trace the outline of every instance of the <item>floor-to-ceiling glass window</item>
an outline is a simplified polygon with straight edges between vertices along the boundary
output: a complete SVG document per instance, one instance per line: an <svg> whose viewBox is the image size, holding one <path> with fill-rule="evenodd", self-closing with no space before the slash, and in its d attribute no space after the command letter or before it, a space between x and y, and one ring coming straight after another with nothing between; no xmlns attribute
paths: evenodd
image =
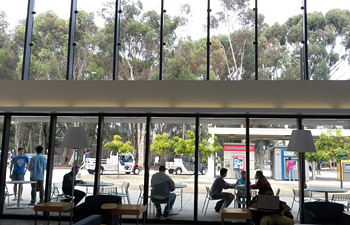
<svg viewBox="0 0 350 225"><path fill-rule="evenodd" d="M73 165L77 165L79 170L78 174L76 176L78 181L85 181L81 186L78 182L74 188L85 193L88 196L93 194L94 176L89 173L87 167L87 159L91 159L96 157L96 153L98 122L98 118L94 117L72 116L68 117L60 116L57 119L56 128L55 145L53 166L54 168L52 172L52 191L56 191L52 196L52 201L60 201L63 196L62 185L64 176L71 171ZM76 149L76 157L74 157L75 149L67 148L62 145L66 134L70 127L84 127L85 132L88 142L88 146ZM85 201L83 198L80 202L76 202L76 204L80 204Z"/></svg>
<svg viewBox="0 0 350 225"><path fill-rule="evenodd" d="M259 80L300 80L300 66L302 47L301 43L302 37L302 10L300 9L302 5L302 1L259 0L258 3L259 22L258 33L258 68Z"/></svg>
<svg viewBox="0 0 350 225"><path fill-rule="evenodd" d="M163 80L205 80L207 72L207 55L206 40L207 20L207 0L195 1L178 0L178 1L164 0L164 8L166 11L164 25L164 59Z"/></svg>
<svg viewBox="0 0 350 225"><path fill-rule="evenodd" d="M6 173L2 173L6 176L6 187L9 195L7 197L4 207L4 214L17 214L21 215L26 214L33 214L34 216L33 206L28 205L31 201L40 202L40 197L38 192L36 199L32 199L31 192L31 183L26 183L22 184L21 192L20 189L19 184L14 183L13 181L23 180L28 181L30 180L30 171L26 171L31 159L36 153L35 147L39 145L44 148L43 155L46 157L49 138L50 116L44 116L40 117L36 116L12 116L11 119L10 138L9 143L9 161Z"/></svg>
<svg viewBox="0 0 350 225"><path fill-rule="evenodd" d="M159 44L160 40L160 11L161 6L160 1L150 0L134 0L130 1L122 1L120 20L121 20L120 27L120 39L118 73L118 80L159 80L159 57L160 48Z"/></svg>
<svg viewBox="0 0 350 225"><path fill-rule="evenodd" d="M70 0L65 0L57 2L54 2L42 0L35 0L35 9L36 14L34 20L31 52L30 71L29 80L66 80L67 60L68 38L70 10Z"/></svg>
<svg viewBox="0 0 350 225"><path fill-rule="evenodd" d="M193 196L194 190L194 167L196 162L194 161L195 147L195 118L188 118L168 117L166 118L152 118L151 122L150 161L151 167L149 184L151 193L152 191L152 177L154 174L159 172L159 166L165 166L167 175L171 177L175 184L175 188L174 192L176 196L175 202L173 206L172 217L173 220L193 220L193 214L194 200ZM161 203L161 214L164 214L165 205ZM156 218L157 212L150 215L150 218Z"/></svg>
<svg viewBox="0 0 350 225"><path fill-rule="evenodd" d="M77 44L75 48L73 76L73 80L112 80L113 76L113 65L114 43L115 21L115 1L113 2L105 0L91 1L78 0L77 5L78 10L76 23L75 42Z"/></svg>
<svg viewBox="0 0 350 225"><path fill-rule="evenodd" d="M210 80L251 80L255 79L255 49L254 45L255 25L255 18L253 10L255 4L248 1L242 1L238 2L234 1L227 1L222 0L218 1L211 1L211 15L210 28L211 36L210 59Z"/></svg>
<svg viewBox="0 0 350 225"><path fill-rule="evenodd" d="M24 48L25 26L26 26L25 21L27 13L27 1L15 0L2 5L0 12L0 31L1 29L0 36L0 80L20 80L22 75L22 60Z"/></svg>
<svg viewBox="0 0 350 225"><path fill-rule="evenodd" d="M216 177L220 175L220 169L225 167L228 171L227 172L226 183L235 184L237 180L235 168L235 158L237 157L241 166L240 170L245 170L246 166L246 153L245 149L246 133L246 124L244 118L201 118L199 131L200 135L199 145L199 155L202 164L206 166L206 175L199 175L198 194L198 220L203 221L220 221L221 219L220 214L215 210L220 210L220 206L217 205L220 199L216 200L209 200L207 195ZM227 189L223 192L227 192L237 195L237 189ZM238 205L236 199L228 207L237 207ZM237 169L239 177L240 172Z"/></svg>
<svg viewBox="0 0 350 225"><path fill-rule="evenodd" d="M122 197L122 204L143 204L144 200L144 185L145 149L146 118L126 117L105 117L104 122L103 139L103 143L101 155L101 170L100 174L101 186L101 194L116 194ZM106 183L112 184L110 186L102 186Z"/></svg>
<svg viewBox="0 0 350 225"><path fill-rule="evenodd" d="M281 200L286 202L291 208L292 204L293 189L298 189L298 164L299 162L297 154L294 152L287 151L287 146L292 130L297 129L297 119L265 118L251 118L249 122L250 126L249 132L250 138L250 144L252 148L251 157L251 182L253 185L258 181L254 179L256 172L260 170L270 184L275 194L279 194ZM298 206L294 206L292 210L295 220L299 209ZM259 190L259 186L252 188L252 196L256 195ZM293 165L289 169L288 167L289 161L292 161Z"/></svg>
<svg viewBox="0 0 350 225"><path fill-rule="evenodd" d="M308 19L307 17L308 31L308 57L309 63L308 67L309 71L309 76L311 80L346 80L350 79L349 74L350 68L348 63L349 59L349 36L348 34L350 30L349 26L350 22L350 6L346 0L335 0L331 2L324 0L308 0L307 5Z"/></svg>

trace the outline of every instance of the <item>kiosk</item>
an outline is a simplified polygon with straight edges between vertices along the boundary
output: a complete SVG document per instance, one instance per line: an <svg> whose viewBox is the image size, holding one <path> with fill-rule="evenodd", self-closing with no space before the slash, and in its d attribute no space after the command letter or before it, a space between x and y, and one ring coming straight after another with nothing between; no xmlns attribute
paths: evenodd
<svg viewBox="0 0 350 225"><path fill-rule="evenodd" d="M234 163L233 163L236 156L240 161L240 170L246 170L246 145L241 143L237 144L230 143L228 144L224 144L224 162L223 166L227 169L228 169L227 178L236 179L235 176L234 167ZM254 148L255 150L254 144L250 144L249 150L250 158L250 177L254 177L255 173L254 166L255 159L254 152Z"/></svg>
<svg viewBox="0 0 350 225"><path fill-rule="evenodd" d="M287 150L287 146L275 146L270 150L272 150L271 157L271 162L272 178L276 180L289 180L287 169L287 161L289 160L289 156L295 163L294 164L294 176L295 180L299 179L298 169L298 165L299 161L298 162L298 157L294 152L288 151ZM305 169L305 174L306 180L309 180L309 169ZM305 161L305 168L308 168L308 163L309 162Z"/></svg>

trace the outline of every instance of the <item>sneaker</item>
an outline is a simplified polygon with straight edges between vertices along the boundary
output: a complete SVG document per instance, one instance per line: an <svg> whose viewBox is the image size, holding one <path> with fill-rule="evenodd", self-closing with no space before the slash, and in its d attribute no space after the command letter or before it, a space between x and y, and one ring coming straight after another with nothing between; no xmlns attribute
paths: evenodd
<svg viewBox="0 0 350 225"><path fill-rule="evenodd" d="M162 216L161 212L158 211L156 215L156 217L160 218Z"/></svg>
<svg viewBox="0 0 350 225"><path fill-rule="evenodd" d="M214 207L215 212L220 213L220 209L218 209Z"/></svg>
<svg viewBox="0 0 350 225"><path fill-rule="evenodd" d="M35 202L31 202L27 205L35 205Z"/></svg>
<svg viewBox="0 0 350 225"><path fill-rule="evenodd" d="M20 198L21 201L23 201L23 198Z"/></svg>
<svg viewBox="0 0 350 225"><path fill-rule="evenodd" d="M17 198L16 197L11 200L13 201L17 201Z"/></svg>
<svg viewBox="0 0 350 225"><path fill-rule="evenodd" d="M38 204L42 204L44 203L40 201L38 202L36 203Z"/></svg>

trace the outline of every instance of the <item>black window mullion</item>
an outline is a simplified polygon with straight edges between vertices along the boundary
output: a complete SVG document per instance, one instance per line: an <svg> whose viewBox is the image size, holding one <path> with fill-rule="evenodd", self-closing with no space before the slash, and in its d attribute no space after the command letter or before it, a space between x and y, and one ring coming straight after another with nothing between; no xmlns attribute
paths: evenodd
<svg viewBox="0 0 350 225"><path fill-rule="evenodd" d="M68 51L67 68L67 72L66 79L69 80L73 80L73 72L74 56L74 52L76 44L75 41L76 20L76 14L78 13L77 8L77 0L71 0L70 23L69 21L69 32Z"/></svg>
<svg viewBox="0 0 350 225"><path fill-rule="evenodd" d="M2 139L1 148L1 160L2 158L0 165L1 170L0 185L0 215L3 215L3 209L5 198L4 194L5 190L6 176L7 166L7 162L9 146L10 133L11 121L11 115L6 115L4 116L3 127Z"/></svg>
<svg viewBox="0 0 350 225"><path fill-rule="evenodd" d="M210 80L210 44L211 46L210 37L210 14L211 10L210 5L210 0L208 0L207 15L207 78L205 79Z"/></svg>
<svg viewBox="0 0 350 225"><path fill-rule="evenodd" d="M22 75L22 80L29 80L30 66L31 49L32 43L33 24L34 20L34 14L35 14L34 10L35 0L28 0L28 4L27 15L25 33L24 52L23 58Z"/></svg>
<svg viewBox="0 0 350 225"><path fill-rule="evenodd" d="M306 80L309 80L308 63L308 46L307 41L308 43L307 30L307 1L305 0L303 0L303 35L303 39L302 44L303 42L303 58L304 64L303 66L304 70L304 74L303 78Z"/></svg>
<svg viewBox="0 0 350 225"><path fill-rule="evenodd" d="M145 141L145 151L144 166L145 170L144 171L144 194L143 203L144 205L148 205L149 195L148 197L149 189L149 170L150 154L150 150L151 126L151 117L149 116L147 116L146 122ZM144 216L148 216L146 212Z"/></svg>
<svg viewBox="0 0 350 225"><path fill-rule="evenodd" d="M195 174L195 178L194 183L195 181L194 190L194 221L197 222L198 220L198 184L199 162L200 164L199 159L199 126L200 128L199 120L199 116L196 116L196 120L195 135L195 171L197 171L193 174Z"/></svg>
<svg viewBox="0 0 350 225"><path fill-rule="evenodd" d="M255 38L254 42L255 46L255 80L256 80L260 79L258 77L258 0L255 0L255 9L254 7L255 15Z"/></svg>
<svg viewBox="0 0 350 225"><path fill-rule="evenodd" d="M120 34L120 14L122 13L121 6L121 2L120 0L116 0L115 15L115 21L114 40L114 52L113 71L113 80L118 80L118 64L119 58Z"/></svg>
<svg viewBox="0 0 350 225"><path fill-rule="evenodd" d="M164 39L164 16L166 11L164 9L164 0L161 0L161 18L160 37L160 54L159 71L159 80L162 80L163 78L163 58L164 44L165 46Z"/></svg>
<svg viewBox="0 0 350 225"><path fill-rule="evenodd" d="M102 149L103 136L104 124L104 118L103 116L99 116L98 124L97 137L96 156L95 170L94 185L93 195L97 195L99 194L100 186L100 176Z"/></svg>
<svg viewBox="0 0 350 225"><path fill-rule="evenodd" d="M57 115L55 115L50 117L49 137L47 161L47 166L46 171L47 171L46 175L45 192L44 202L47 202L51 200L51 194L52 174L54 161L55 145L55 144L57 120Z"/></svg>

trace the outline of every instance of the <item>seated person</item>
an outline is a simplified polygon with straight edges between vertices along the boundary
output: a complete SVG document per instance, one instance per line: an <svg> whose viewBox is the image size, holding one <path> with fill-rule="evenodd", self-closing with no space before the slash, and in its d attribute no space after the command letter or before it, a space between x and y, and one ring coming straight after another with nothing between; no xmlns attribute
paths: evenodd
<svg viewBox="0 0 350 225"><path fill-rule="evenodd" d="M226 192L222 192L223 189L233 188L237 185L227 183L224 179L227 175L227 169L225 168L221 168L220 171L220 176L217 177L214 181L211 187L210 192L209 194L212 199L223 199L217 203L215 207L215 212L220 212L221 207L222 208L227 208L231 203L234 199L234 195L231 193Z"/></svg>
<svg viewBox="0 0 350 225"><path fill-rule="evenodd" d="M253 189L259 189L259 192L262 191L260 190L268 187L271 187L270 183L268 181L265 176L264 176L262 171L258 170L255 175L256 183L252 185L250 185L250 188Z"/></svg>
<svg viewBox="0 0 350 225"><path fill-rule="evenodd" d="M294 225L293 217L291 213L290 212L290 208L285 202L281 201L279 201L279 205L280 205L279 213L275 213L258 211L253 211L252 209L252 222L256 225L260 224L261 225ZM273 191L271 187L265 187L267 188L263 188L259 191L259 195L274 195ZM258 208L258 196L255 196L249 204L250 207L254 208Z"/></svg>
<svg viewBox="0 0 350 225"><path fill-rule="evenodd" d="M74 166L69 173L65 174L63 180L62 186L62 190L64 194L72 196L72 190L74 187L76 183L76 175L79 171L80 167L78 166ZM84 198L86 194L82 191L74 189L74 204L76 205ZM73 169L74 171L74 177L73 174Z"/></svg>
<svg viewBox="0 0 350 225"><path fill-rule="evenodd" d="M242 171L240 172L241 176L238 180L237 179L236 185L245 185L247 182L246 171ZM246 195L245 191L243 191L239 189L238 190L236 196L236 197L238 201L242 201L242 200L243 196L245 199ZM238 207L241 208L241 204L238 203ZM249 185L251 185L251 183L249 180Z"/></svg>
<svg viewBox="0 0 350 225"><path fill-rule="evenodd" d="M152 190L151 195L151 199L155 204L157 211L156 217L160 217L162 216L160 203L168 203L165 208L163 216L168 217L176 198L176 194L174 193L169 193L175 190L175 184L173 180L166 174L165 175L165 170L166 170L165 166L160 166L159 168L159 172L153 175L151 179L151 184ZM167 202L162 202L165 201ZM170 201L170 206L169 204Z"/></svg>

